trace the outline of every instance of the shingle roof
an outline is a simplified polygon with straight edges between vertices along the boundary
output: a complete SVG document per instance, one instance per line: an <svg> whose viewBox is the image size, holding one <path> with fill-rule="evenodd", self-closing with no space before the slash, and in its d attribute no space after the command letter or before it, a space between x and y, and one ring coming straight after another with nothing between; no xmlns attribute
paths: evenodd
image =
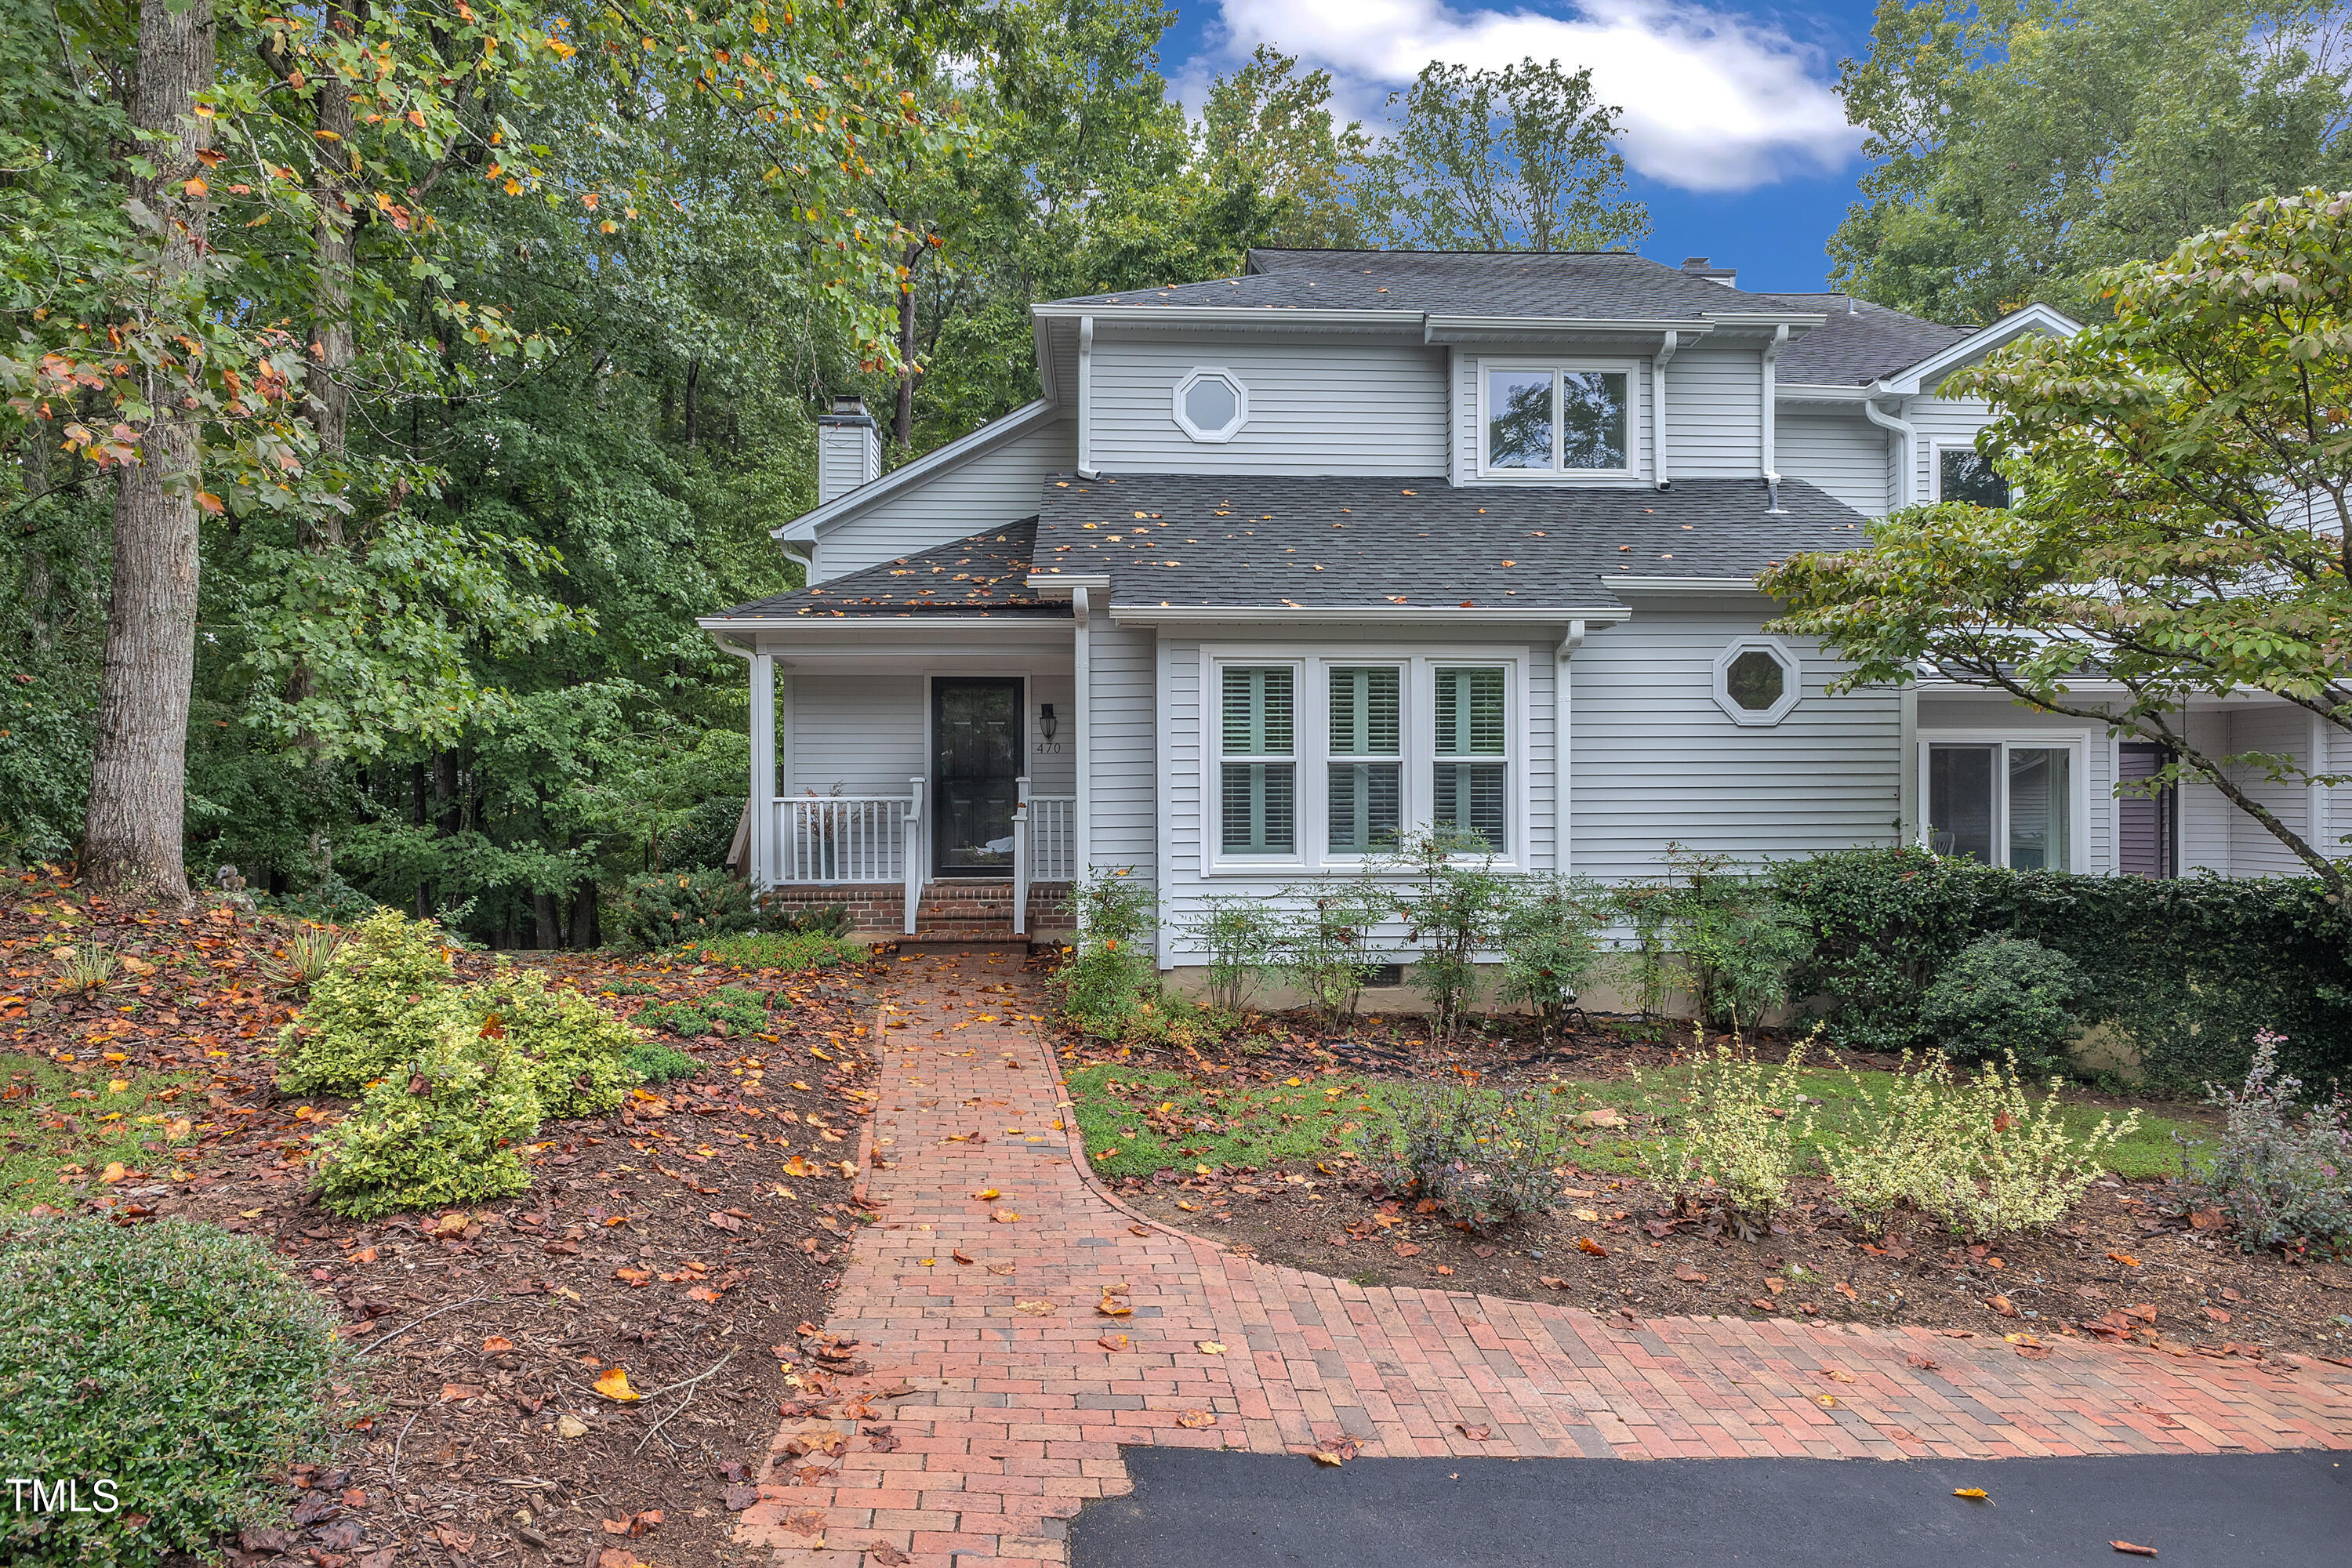
<svg viewBox="0 0 2352 1568"><path fill-rule="evenodd" d="M1862 385L1913 365L1969 335L1970 330L1927 321L1839 293L1775 295L1799 309L1823 312L1828 320L1795 337L1783 352L1778 364L1778 380L1786 384Z"/></svg>
<svg viewBox="0 0 2352 1568"><path fill-rule="evenodd" d="M1616 603L1606 585L1612 576L1744 578L1795 551L1857 544L1865 522L1860 514L1803 481L1781 482L1782 513L1769 514L1761 480L1677 480L1672 489L1453 487L1444 479L1164 475L1107 476L1091 481L1066 473L1047 479L1038 523L1035 564L1039 574L1108 574L1114 605L1366 608L1370 619L1390 608L1598 608Z"/></svg>
<svg viewBox="0 0 2352 1568"><path fill-rule="evenodd" d="M961 616L1069 616L1069 603L1043 599L1026 586L1038 521L1034 517L836 577L822 584L740 605L715 618L740 618Z"/></svg>

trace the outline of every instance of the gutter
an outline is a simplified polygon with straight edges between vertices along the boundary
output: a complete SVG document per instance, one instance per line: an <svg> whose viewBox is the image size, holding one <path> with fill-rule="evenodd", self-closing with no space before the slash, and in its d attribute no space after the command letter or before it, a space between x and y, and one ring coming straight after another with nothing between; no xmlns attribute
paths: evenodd
<svg viewBox="0 0 2352 1568"><path fill-rule="evenodd" d="M1790 327L1785 323L1777 326L1769 342L1762 349L1759 447L1760 468L1768 490L1768 514L1782 514L1779 493L1780 477L1776 468L1777 359L1790 340Z"/></svg>
<svg viewBox="0 0 2352 1568"><path fill-rule="evenodd" d="M1913 504L1912 492L1916 483L1916 456L1918 435L1916 427L1901 417L1885 413L1874 396L1860 405L1868 422L1897 435L1900 442L1900 455L1897 479L1890 510L1900 510ZM1908 397L1896 398L1899 407L1907 408Z"/></svg>
<svg viewBox="0 0 2352 1568"><path fill-rule="evenodd" d="M1653 424L1654 477L1658 491L1670 490L1672 483L1667 462L1668 416L1666 370L1678 351L1681 336L1679 328L1664 331L1661 344L1653 355Z"/></svg>
<svg viewBox="0 0 2352 1568"><path fill-rule="evenodd" d="M1091 362L1094 336L1094 318L1090 315L1078 318L1077 417L1076 470L1080 477L1090 480L1099 478L1099 471L1091 464Z"/></svg>
<svg viewBox="0 0 2352 1568"><path fill-rule="evenodd" d="M1633 618L1626 606L1483 607L1466 611L1458 607L1377 605L1303 607L1286 604L1237 605L1150 605L1113 603L1108 607L1115 625L1123 626L1229 624L1239 621L1270 621L1298 625L1366 624L1537 626L1559 627L1562 623L1613 625Z"/></svg>

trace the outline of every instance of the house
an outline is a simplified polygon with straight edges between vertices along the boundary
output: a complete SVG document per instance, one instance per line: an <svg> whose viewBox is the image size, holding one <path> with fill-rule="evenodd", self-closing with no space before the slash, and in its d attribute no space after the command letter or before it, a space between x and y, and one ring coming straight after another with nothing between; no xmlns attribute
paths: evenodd
<svg viewBox="0 0 2352 1568"><path fill-rule="evenodd" d="M1749 293L1701 259L1677 268L1626 254L1262 251L1237 278L1043 304L1033 310L1042 398L885 476L874 421L852 400L820 421L820 505L776 531L810 584L700 623L750 666L753 792L748 870L779 899L850 903L861 929L955 936L1037 932L1081 866L1123 869L1157 891L1162 969L1200 964L1186 927L1217 896L1261 897L1359 867L1396 828L1444 819L1476 827L1505 868L1625 879L1655 875L1669 841L1750 860L1917 839L2000 864L2149 875L2292 872L2292 858L2210 788L2119 801L2113 786L2163 760L2092 726L1948 685L1828 694L1840 667L1815 647L1775 634L1754 574L1792 551L1852 545L1887 510L1940 497L2002 498L1972 443L1986 410L1938 390L1948 373L2023 331L2072 330L2042 307L1969 332L1836 295ZM2281 702L2230 701L2191 714L2223 750L2306 752L2320 728ZM2324 794L2253 782L2291 825L2324 831Z"/></svg>

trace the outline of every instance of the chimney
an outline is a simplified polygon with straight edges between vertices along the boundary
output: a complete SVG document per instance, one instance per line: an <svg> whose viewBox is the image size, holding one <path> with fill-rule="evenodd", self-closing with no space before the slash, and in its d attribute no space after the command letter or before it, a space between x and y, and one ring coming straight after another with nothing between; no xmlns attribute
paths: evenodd
<svg viewBox="0 0 2352 1568"><path fill-rule="evenodd" d="M856 395L842 395L835 396L831 412L817 418L818 504L824 505L879 477L882 468L878 426Z"/></svg>
<svg viewBox="0 0 2352 1568"><path fill-rule="evenodd" d="M1718 283L1727 288L1736 287L1737 270L1731 268L1714 268L1706 257L1685 258L1681 268L1685 274Z"/></svg>

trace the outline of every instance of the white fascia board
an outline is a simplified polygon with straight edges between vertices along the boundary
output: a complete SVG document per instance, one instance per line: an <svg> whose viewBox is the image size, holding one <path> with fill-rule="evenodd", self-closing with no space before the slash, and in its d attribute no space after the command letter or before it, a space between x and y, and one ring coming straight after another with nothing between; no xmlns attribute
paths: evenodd
<svg viewBox="0 0 2352 1568"><path fill-rule="evenodd" d="M1881 379L1875 390L1879 395L1910 395L1930 389L1956 368L2033 330L2070 337L2082 329L2079 322L2049 306L2036 302L2013 312L1903 370Z"/></svg>
<svg viewBox="0 0 2352 1568"><path fill-rule="evenodd" d="M1430 344L1547 335L1629 335L1654 337L1668 330L1695 338L1713 330L1714 322L1701 318L1604 319L1431 314L1423 318L1423 341Z"/></svg>
<svg viewBox="0 0 2352 1568"><path fill-rule="evenodd" d="M1480 608L1466 612L1457 607L1377 605L1301 607L1281 603L1250 605L1155 605L1113 604L1109 610L1115 626L1140 626L1281 622L1288 625L1508 626L1559 626L1574 620L1610 625L1631 618L1632 611L1623 605Z"/></svg>
<svg viewBox="0 0 2352 1568"><path fill-rule="evenodd" d="M1098 332L1108 324L1134 323L1179 328L1198 325L1256 327L1277 331L1303 326L1337 330L1419 331L1423 319L1422 312L1326 309L1283 306L1230 307L1163 307L1065 302L1032 305L1033 315L1040 320L1093 318Z"/></svg>
<svg viewBox="0 0 2352 1568"><path fill-rule="evenodd" d="M1794 384L1776 381L1776 401L1785 403L1833 404L1862 404L1882 395L1873 386L1855 384Z"/></svg>
<svg viewBox="0 0 2352 1568"><path fill-rule="evenodd" d="M877 503L954 469L1020 435L1063 417L1063 408L1042 397L991 422L882 477L858 487L771 531L771 536L780 541L814 541L824 529L857 515Z"/></svg>
<svg viewBox="0 0 2352 1568"><path fill-rule="evenodd" d="M1829 319L1824 312L1751 312L1702 311L1703 319L1725 327L1767 329L1784 325L1795 329L1820 326Z"/></svg>

